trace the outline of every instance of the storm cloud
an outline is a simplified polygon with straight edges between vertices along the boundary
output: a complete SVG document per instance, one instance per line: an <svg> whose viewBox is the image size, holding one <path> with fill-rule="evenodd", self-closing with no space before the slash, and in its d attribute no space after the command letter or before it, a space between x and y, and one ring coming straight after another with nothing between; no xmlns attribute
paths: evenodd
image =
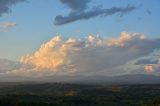
<svg viewBox="0 0 160 106"><path fill-rule="evenodd" d="M4 15L3 14L11 12L11 7L16 4L20 2L23 2L27 0L0 0L0 16Z"/></svg>
<svg viewBox="0 0 160 106"><path fill-rule="evenodd" d="M73 10L71 11L81 11L85 10L88 6L86 5L92 0L60 0L61 4L62 3L71 9Z"/></svg>
<svg viewBox="0 0 160 106"><path fill-rule="evenodd" d="M136 7L135 6L131 6L129 5L125 7L114 7L105 9L101 8L97 8L89 10L87 10L88 6L87 4L92 0L60 0L61 2L62 3L71 9L70 13L66 16L61 15L57 15L55 18L54 24L57 25L61 25L73 22L80 20L86 20L99 16L105 16L103 17L111 15L118 13L121 13L119 14L123 15L136 9Z"/></svg>

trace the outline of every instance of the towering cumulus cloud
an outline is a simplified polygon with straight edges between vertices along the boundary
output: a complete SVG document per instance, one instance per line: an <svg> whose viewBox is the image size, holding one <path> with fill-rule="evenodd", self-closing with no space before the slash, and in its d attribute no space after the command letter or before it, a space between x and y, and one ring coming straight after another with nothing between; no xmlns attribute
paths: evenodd
<svg viewBox="0 0 160 106"><path fill-rule="evenodd" d="M9 13L11 10L10 9L12 5L14 5L19 2L23 2L27 0L0 0L0 16L1 16L5 13Z"/></svg>
<svg viewBox="0 0 160 106"><path fill-rule="evenodd" d="M77 48L79 42L73 39L70 39L66 41L62 40L63 39L59 36L57 36L55 37L45 44L43 44L37 52L36 51L34 55L29 55L22 57L21 62L25 64L30 64L34 66L38 69L43 69L55 71L59 71L57 70L64 65L69 65L70 63L69 55L71 55L78 50L78 46Z"/></svg>
<svg viewBox="0 0 160 106"><path fill-rule="evenodd" d="M99 8L88 10L87 11L88 6L87 4L92 0L60 0L61 2L62 3L71 9L71 12L66 16L58 15L55 17L55 21L54 24L57 25L61 25L69 23L80 20L85 20L99 16L107 16L112 15L117 13L124 14L125 14L132 11L133 10L137 8L134 6L129 6L129 5L125 7L114 7L105 9Z"/></svg>
<svg viewBox="0 0 160 106"><path fill-rule="evenodd" d="M58 36L55 37L48 42L44 44L42 44L40 48L33 54L24 56L21 58L21 62L24 66L18 71L12 71L15 73L37 73L54 74L73 75L71 74L82 75L103 75L110 76L127 74L138 73L144 73L144 67L147 72L152 72L158 70L158 61L153 59L154 58L152 54L154 54L155 50L158 50L160 47L160 39L152 39L146 38L143 34L139 33L136 33L122 32L120 36L116 38L109 38L111 39L92 36L88 36L88 38L84 39L75 39L73 38L65 39ZM151 63L156 65L151 66L148 64L152 64ZM148 58L149 59L144 59L144 58Z"/></svg>

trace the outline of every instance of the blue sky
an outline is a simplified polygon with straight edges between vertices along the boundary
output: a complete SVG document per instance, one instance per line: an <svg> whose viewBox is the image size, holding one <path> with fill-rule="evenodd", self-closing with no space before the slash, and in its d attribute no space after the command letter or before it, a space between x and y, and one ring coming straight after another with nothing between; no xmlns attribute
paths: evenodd
<svg viewBox="0 0 160 106"><path fill-rule="evenodd" d="M129 4L129 5L133 5L137 8L121 17L120 14L116 14L108 16L99 16L86 20L81 20L74 22L58 26L59 25L54 25L54 18L59 14L63 15L67 15L71 10L66 6L58 0L27 0L26 2L16 3L18 4L10 6L11 12L3 14L0 18L0 22L16 22L16 27L7 28L5 32L1 31L0 34L0 58L6 58L12 60L19 60L21 56L29 53L33 53L37 49L38 49L41 44L47 41L53 37L57 35L61 35L67 38L70 37L79 38L83 38L89 35L99 35L105 37L114 37L119 35L122 31L135 32L139 32L143 33L147 36L152 37L159 37L160 33L159 27L160 27L159 21L160 17L160 1L158 0L93 0L88 3L88 8L90 9L97 6L102 6L102 8L125 7Z"/></svg>

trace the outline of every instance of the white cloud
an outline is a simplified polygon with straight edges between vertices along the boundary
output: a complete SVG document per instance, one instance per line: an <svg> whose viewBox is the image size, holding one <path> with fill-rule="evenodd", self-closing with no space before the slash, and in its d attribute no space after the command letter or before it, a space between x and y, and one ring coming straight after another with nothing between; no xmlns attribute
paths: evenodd
<svg viewBox="0 0 160 106"><path fill-rule="evenodd" d="M41 45L40 49L35 52L34 54L23 56L21 59L21 63L29 65L33 68L28 70L38 70L38 73L61 74L72 74L99 75L104 75L108 76L125 74L132 73L132 71L136 70L138 69L133 67L128 70L126 70L126 66L129 62L142 57L150 55L155 49L159 49L160 40L158 39L151 39L147 38L141 33L136 33L122 32L120 36L120 37L108 39L107 38L103 38L92 36L90 36L86 39L81 40L72 38L66 39L64 39L59 36L57 36L52 39L48 42L44 44ZM137 65L140 71L145 72L142 70L146 67L144 66ZM29 69L24 69L27 70Z"/></svg>
<svg viewBox="0 0 160 106"><path fill-rule="evenodd" d="M153 64L149 64L145 66L144 70L147 72L154 72L154 65Z"/></svg>
<svg viewBox="0 0 160 106"><path fill-rule="evenodd" d="M13 76L40 77L48 76L65 75L95 75L112 76L128 74L140 74L148 72L157 73L159 69L160 64L157 58L157 54L155 58L155 53L160 53L155 50L159 50L160 46L160 39L153 39L145 37L142 33L138 33L122 32L119 37L115 38L103 38L99 37L91 36L85 39L76 39L72 38L66 39L59 36L55 37L49 41L41 45L39 49L35 53L26 55L21 58L20 63L21 61L21 66L5 73L6 75Z"/></svg>
<svg viewBox="0 0 160 106"><path fill-rule="evenodd" d="M8 28L11 28L16 26L17 24L14 22L0 22L0 32L6 32Z"/></svg>
<svg viewBox="0 0 160 106"><path fill-rule="evenodd" d="M0 28L4 28L15 27L16 25L16 23L14 22L1 22L0 24Z"/></svg>
<svg viewBox="0 0 160 106"><path fill-rule="evenodd" d="M157 64L147 64L144 69L145 71L150 73L155 72L159 72L160 70L160 64L159 63Z"/></svg>
<svg viewBox="0 0 160 106"><path fill-rule="evenodd" d="M69 66L71 64L69 56L73 54L78 51L79 48L78 45L82 45L77 43L81 43L74 39L69 39L66 41L62 40L62 38L58 36L57 36L55 37L45 44L42 44L39 50L32 55L28 55L21 58L21 62L24 64L29 64L35 66L36 69L40 70L42 69L47 70L56 71L63 66Z"/></svg>

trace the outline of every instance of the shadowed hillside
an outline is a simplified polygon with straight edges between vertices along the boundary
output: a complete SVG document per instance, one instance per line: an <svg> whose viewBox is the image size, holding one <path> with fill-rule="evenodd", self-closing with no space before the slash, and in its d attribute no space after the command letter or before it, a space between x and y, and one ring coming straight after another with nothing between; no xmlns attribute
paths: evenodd
<svg viewBox="0 0 160 106"><path fill-rule="evenodd" d="M59 83L46 83L40 84L36 83L28 84L23 83L19 84L16 83L11 85L7 86L6 85L1 87L0 90L0 106L126 106L131 105L149 106L153 105L154 106L158 106L159 103L160 105L160 85L93 85L79 84Z"/></svg>

